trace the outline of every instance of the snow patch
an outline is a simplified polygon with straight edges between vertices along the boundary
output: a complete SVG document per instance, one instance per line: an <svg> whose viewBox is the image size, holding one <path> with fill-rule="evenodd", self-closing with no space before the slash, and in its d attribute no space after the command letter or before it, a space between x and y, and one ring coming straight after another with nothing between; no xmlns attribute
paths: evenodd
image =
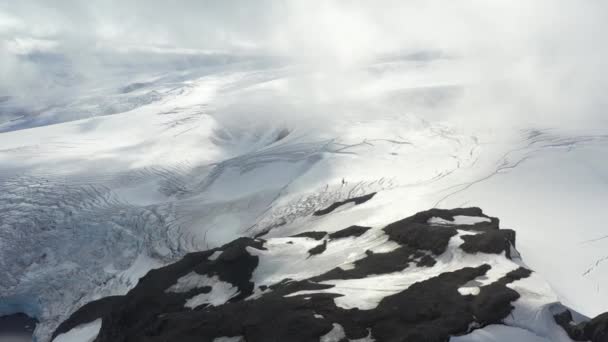
<svg viewBox="0 0 608 342"><path fill-rule="evenodd" d="M478 287L460 287L462 288L458 288L458 292L462 295L464 296L469 295L478 295L480 292L480 288Z"/></svg>
<svg viewBox="0 0 608 342"><path fill-rule="evenodd" d="M214 339L213 342L244 342L245 340L243 336L234 336L232 337L219 337Z"/></svg>
<svg viewBox="0 0 608 342"><path fill-rule="evenodd" d="M554 293L548 283L541 278L537 273L532 273L529 277L521 279L506 285L510 288L518 292L521 296L513 303L514 309L510 315L504 319L505 324L521 328L527 330L534 331L537 335L542 336L551 341L558 342L571 342L565 331L558 326L553 317L554 313L553 308L562 304L558 304L558 298Z"/></svg>
<svg viewBox="0 0 608 342"><path fill-rule="evenodd" d="M204 286L211 286L211 291L207 293L202 293L187 300L184 306L193 309L204 304L209 304L213 306L218 306L224 304L239 293L238 288L229 283L221 281L215 276L207 279Z"/></svg>
<svg viewBox="0 0 608 342"><path fill-rule="evenodd" d="M95 340L103 323L101 318L92 322L80 325L72 329L65 333L57 335L53 341L54 342L91 342Z"/></svg>
<svg viewBox="0 0 608 342"><path fill-rule="evenodd" d="M346 337L345 332L343 328L340 324L335 323L333 324L333 328L331 331L324 335L320 337L320 342L339 342L343 340Z"/></svg>
<svg viewBox="0 0 608 342"><path fill-rule="evenodd" d="M365 234L355 239L340 239L328 241L326 250L312 258L308 258L308 251L320 244L317 240L302 238L274 238L267 240L264 246L267 250L260 250L248 247L247 250L251 255L259 257L259 263L252 276L252 281L257 285L272 285L286 278L297 280L309 278L326 272L336 267L351 268L353 262L366 257L365 251L370 250L375 253L379 251L390 251L398 247L397 243L388 240L388 236L382 231L377 229L372 233Z"/></svg>
<svg viewBox="0 0 608 342"><path fill-rule="evenodd" d="M202 275L195 272L191 272L186 275L181 277L177 281L177 283L168 288L165 292L184 293L194 289L206 286L211 286L217 281L217 277L211 278L206 275Z"/></svg>
<svg viewBox="0 0 608 342"><path fill-rule="evenodd" d="M474 225L478 223L491 222L491 219L486 217L470 216L461 215L457 215L453 217L453 221L446 220L442 218L438 217L434 217L430 218L427 222L434 225Z"/></svg>
<svg viewBox="0 0 608 342"><path fill-rule="evenodd" d="M360 339L349 340L349 342L375 342L376 340L372 337L371 332L368 328L369 334L368 332L368 336L365 337Z"/></svg>
<svg viewBox="0 0 608 342"><path fill-rule="evenodd" d="M213 254L208 257L208 260L212 261L217 260L217 259L222 253L222 251L215 251Z"/></svg>
<svg viewBox="0 0 608 342"><path fill-rule="evenodd" d="M376 308L382 299L407 289L413 284L427 280L446 272L452 272L467 267L478 267L484 264L492 266L485 276L475 278L475 287L488 285L496 281L509 272L518 269L519 265L502 255L481 253L471 254L465 252L458 247L464 242L461 237L461 230L458 235L452 237L445 252L436 258L436 264L432 267L417 267L412 264L402 271L387 274L371 275L365 278L328 280L320 283L327 285L335 285L331 288L319 290L308 290L300 291L286 295L287 297L317 293L337 293L343 295L334 299L335 304L339 307L346 309L357 308L361 310L370 310ZM475 291L474 289L465 289L463 285L462 292Z"/></svg>

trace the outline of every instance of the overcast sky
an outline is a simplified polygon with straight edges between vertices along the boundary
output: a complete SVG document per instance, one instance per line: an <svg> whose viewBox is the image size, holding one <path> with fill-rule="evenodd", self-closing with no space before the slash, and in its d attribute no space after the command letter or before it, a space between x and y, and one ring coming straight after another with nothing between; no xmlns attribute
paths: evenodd
<svg viewBox="0 0 608 342"><path fill-rule="evenodd" d="M304 49L316 48L320 54L351 54L353 58L370 54L416 47L454 49L466 54L480 48L504 50L500 52L557 48L553 45L585 45L597 38L587 34L601 34L608 5L602 0L576 1L572 0L496 1L469 0L453 1L424 0L340 1L225 0L221 1L182 0L174 1L144 0L109 0L89 1L67 0L21 0L0 2L0 33L5 41L13 45L12 49L28 49L38 39L40 44L59 44L64 51L74 48L121 48L137 46L159 46L195 49L243 51L253 50L293 55L308 55Z"/></svg>
<svg viewBox="0 0 608 342"><path fill-rule="evenodd" d="M518 81L517 87L538 93L538 99L548 103L567 95L568 101L560 101L559 107L572 106L568 111L595 112L604 104L605 74L608 58L604 36L608 29L608 2L600 0L540 0L530 1L498 0L494 1L480 0L442 1L436 0L333 1L231 0L212 1L190 0L165 1L155 0L102 0L90 1L68 0L0 0L0 94L23 95L27 93L53 97L58 84L92 79L109 71L104 63L132 65L135 51L138 64L157 63L177 54L222 53L244 56L276 56L319 70L351 70L381 57L421 51L435 51L474 63L470 72L483 77L512 78Z"/></svg>

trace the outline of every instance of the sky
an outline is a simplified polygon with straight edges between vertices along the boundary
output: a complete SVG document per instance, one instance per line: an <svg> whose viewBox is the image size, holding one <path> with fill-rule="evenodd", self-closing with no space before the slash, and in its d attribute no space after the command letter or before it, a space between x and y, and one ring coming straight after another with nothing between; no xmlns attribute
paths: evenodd
<svg viewBox="0 0 608 342"><path fill-rule="evenodd" d="M481 86L462 106L479 108L492 105L505 118L532 111L546 115L545 120L588 121L603 117L603 108L607 104L603 92L608 83L603 76L608 63L608 46L601 41L608 25L608 2L597 0L484 1L480 0L443 1L435 0L325 1L237 0L215 1L106 0L92 1L62 0L0 0L0 96L13 96L30 105L42 105L75 93L81 84L91 84L128 70L172 68L193 56L225 55L240 59L273 58L301 67L302 75L317 72L331 74L336 86L332 91L361 80L356 74L363 67L380 60L419 53L443 56L454 60L455 74L466 75L465 82Z"/></svg>

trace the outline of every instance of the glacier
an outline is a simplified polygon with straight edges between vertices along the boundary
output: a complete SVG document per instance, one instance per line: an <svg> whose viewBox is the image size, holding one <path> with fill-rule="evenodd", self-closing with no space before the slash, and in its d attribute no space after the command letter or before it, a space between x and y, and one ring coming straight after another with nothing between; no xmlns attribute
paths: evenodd
<svg viewBox="0 0 608 342"><path fill-rule="evenodd" d="M235 63L232 67L174 72L161 76L141 75L125 83L82 95L82 98L31 116L19 116L0 124L0 271L0 314L25 313L40 320L34 333L38 341L47 342L53 331L82 305L107 296L124 295L150 270L171 264L189 253L217 248L241 237L269 236L279 239L299 234L305 222L319 231L351 226L380 227L430 208L480 207L517 233L517 249L536 276L520 282L538 281L542 296L561 303L591 318L608 310L608 293L602 285L608 283L608 260L602 207L608 193L605 176L608 166L600 157L608 151L608 130L601 127L554 126L549 123L505 123L493 128L477 123L478 118L463 122L437 114L459 108L455 102L466 89L445 66L455 62L449 59L405 59L378 62L357 71L357 81L333 98L311 101L316 86L334 78L332 74L303 77L295 67ZM374 199L360 206L349 202L317 221L314 213L334 203L376 192ZM489 325L471 334L470 340L481 339L485 334L511 336L515 330ZM293 258L291 265L260 265L267 268L295 267L301 258L285 250L284 258ZM319 262L310 271L352 256L339 254L335 260ZM3 109L11 106L11 98L2 102ZM389 278L386 285L391 292L391 282L403 281ZM522 335L530 327L517 326Z"/></svg>

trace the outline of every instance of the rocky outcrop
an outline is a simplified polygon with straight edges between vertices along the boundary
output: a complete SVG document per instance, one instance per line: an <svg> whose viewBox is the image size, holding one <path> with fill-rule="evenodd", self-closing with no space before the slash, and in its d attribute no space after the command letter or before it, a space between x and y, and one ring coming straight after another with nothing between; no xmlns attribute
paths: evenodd
<svg viewBox="0 0 608 342"><path fill-rule="evenodd" d="M568 334L574 341L608 342L608 313L602 314L588 321L577 323L574 322L572 314L569 310L566 310L554 316L556 321Z"/></svg>
<svg viewBox="0 0 608 342"><path fill-rule="evenodd" d="M517 305L533 305L518 290L533 273L515 258L515 231L500 228L498 219L484 215L478 207L448 210L432 209L382 227L351 226L333 231L304 231L288 237L258 238L241 238L216 249L189 254L176 263L151 271L126 295L106 298L86 305L79 309L54 332L53 339L81 325L101 318L102 322L95 342L226 341L265 342L270 341L310 342L325 341L448 341L452 336L465 335L490 325L519 325L512 316ZM578 326L572 325L568 317L557 315L556 320L573 340L606 341L606 319L601 317Z"/></svg>

